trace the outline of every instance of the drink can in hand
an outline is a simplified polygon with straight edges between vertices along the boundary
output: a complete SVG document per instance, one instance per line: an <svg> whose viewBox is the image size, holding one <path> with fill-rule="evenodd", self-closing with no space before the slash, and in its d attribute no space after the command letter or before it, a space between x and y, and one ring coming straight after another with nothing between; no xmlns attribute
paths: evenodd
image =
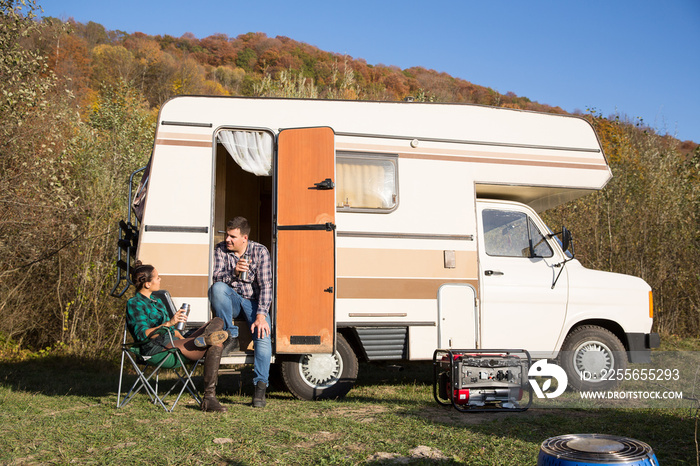
<svg viewBox="0 0 700 466"><path fill-rule="evenodd" d="M178 322L175 329L181 332L184 330L185 326L185 322ZM186 316L189 316L190 310L190 305L186 303L183 303L180 309L185 309L186 311Z"/></svg>
<svg viewBox="0 0 700 466"><path fill-rule="evenodd" d="M249 255L247 252L240 258L246 261L246 265L250 266L249 259ZM243 271L240 275L240 279L241 281L245 281L247 278L248 273L247 271Z"/></svg>

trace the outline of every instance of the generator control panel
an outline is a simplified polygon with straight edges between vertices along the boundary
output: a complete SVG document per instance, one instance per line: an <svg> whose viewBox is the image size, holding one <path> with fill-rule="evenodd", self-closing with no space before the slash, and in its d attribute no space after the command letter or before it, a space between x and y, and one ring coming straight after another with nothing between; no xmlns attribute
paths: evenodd
<svg viewBox="0 0 700 466"><path fill-rule="evenodd" d="M529 353L525 350L473 349L458 350L452 349L439 349L434 352L433 362L434 372L433 392L435 400L442 405L451 405L461 411L525 411L532 402L532 391L527 379L531 360ZM526 391L528 395L527 403L522 403Z"/></svg>

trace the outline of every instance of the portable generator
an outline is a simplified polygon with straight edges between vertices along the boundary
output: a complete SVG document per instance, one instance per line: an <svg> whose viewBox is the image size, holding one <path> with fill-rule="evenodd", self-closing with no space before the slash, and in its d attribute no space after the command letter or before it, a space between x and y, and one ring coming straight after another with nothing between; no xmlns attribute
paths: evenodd
<svg viewBox="0 0 700 466"><path fill-rule="evenodd" d="M457 410L464 412L507 411L524 411L532 404L532 389L527 380L531 359L527 350L515 350L439 349L434 352L433 361L433 394L436 401L443 406L453 405ZM522 402L525 391L528 391L528 401L524 406Z"/></svg>

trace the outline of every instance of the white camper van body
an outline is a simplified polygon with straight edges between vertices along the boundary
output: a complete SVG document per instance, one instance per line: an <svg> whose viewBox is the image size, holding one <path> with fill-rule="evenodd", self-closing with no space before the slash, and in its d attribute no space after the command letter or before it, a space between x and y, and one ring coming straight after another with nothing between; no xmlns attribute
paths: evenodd
<svg viewBox="0 0 700 466"><path fill-rule="evenodd" d="M285 287L294 300L274 299L272 313L278 323L285 314L294 341L293 323L319 306L331 307L323 330L331 333L331 343L315 352L313 334L300 337L296 351L288 336L274 335L278 359L303 361L302 353L337 353L335 335L342 334L357 358L371 361L393 359L430 360L436 348L524 348L537 358L556 358L568 335L585 326L611 333L630 354L630 360L643 360L653 344L650 287L640 278L589 270L567 254L537 213L603 188L612 176L594 129L583 118L470 105L184 96L171 99L161 108L142 206L137 257L156 266L177 307L184 302L191 304L190 322L206 322L211 316L206 292L211 283L213 247L222 240L226 222L234 215L246 216L254 227L250 238L266 245L272 252L276 294ZM325 128L331 142L331 195L335 208L305 223L328 225L333 249L316 257L313 238L299 241L308 245L298 254L280 251L280 205L305 203L307 193L283 192L284 134L296 135L294 128ZM220 142L221 131L256 132L267 134L274 147L270 177L243 173ZM303 268L325 268L332 276L325 290L326 304L307 303L293 291L304 284L309 271ZM519 229L530 235L529 252L514 244L509 232ZM252 362L250 351L223 358L224 363ZM282 271L290 257L306 256L295 271ZM602 365L612 370L627 362L618 359ZM304 147L295 170L304 171ZM616 348L603 338L602 347L612 354Z"/></svg>

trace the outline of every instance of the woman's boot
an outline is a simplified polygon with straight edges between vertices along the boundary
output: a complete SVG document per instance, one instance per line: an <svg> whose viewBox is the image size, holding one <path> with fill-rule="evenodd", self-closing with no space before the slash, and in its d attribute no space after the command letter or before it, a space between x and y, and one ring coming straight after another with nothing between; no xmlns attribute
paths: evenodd
<svg viewBox="0 0 700 466"><path fill-rule="evenodd" d="M228 337L228 332L223 331L224 321L219 317L213 317L206 325L202 334L194 339L195 346L202 348L223 343Z"/></svg>
<svg viewBox="0 0 700 466"><path fill-rule="evenodd" d="M216 389L218 378L218 373L223 347L221 346L210 346L207 350L205 355L204 370L204 394L201 406L201 409L206 412L227 412L227 408L221 405L216 398Z"/></svg>
<svg viewBox="0 0 700 466"><path fill-rule="evenodd" d="M225 342L229 337L228 332L222 330L220 331L216 331L205 335L201 335L193 340L196 347L202 348L215 345L221 344Z"/></svg>

